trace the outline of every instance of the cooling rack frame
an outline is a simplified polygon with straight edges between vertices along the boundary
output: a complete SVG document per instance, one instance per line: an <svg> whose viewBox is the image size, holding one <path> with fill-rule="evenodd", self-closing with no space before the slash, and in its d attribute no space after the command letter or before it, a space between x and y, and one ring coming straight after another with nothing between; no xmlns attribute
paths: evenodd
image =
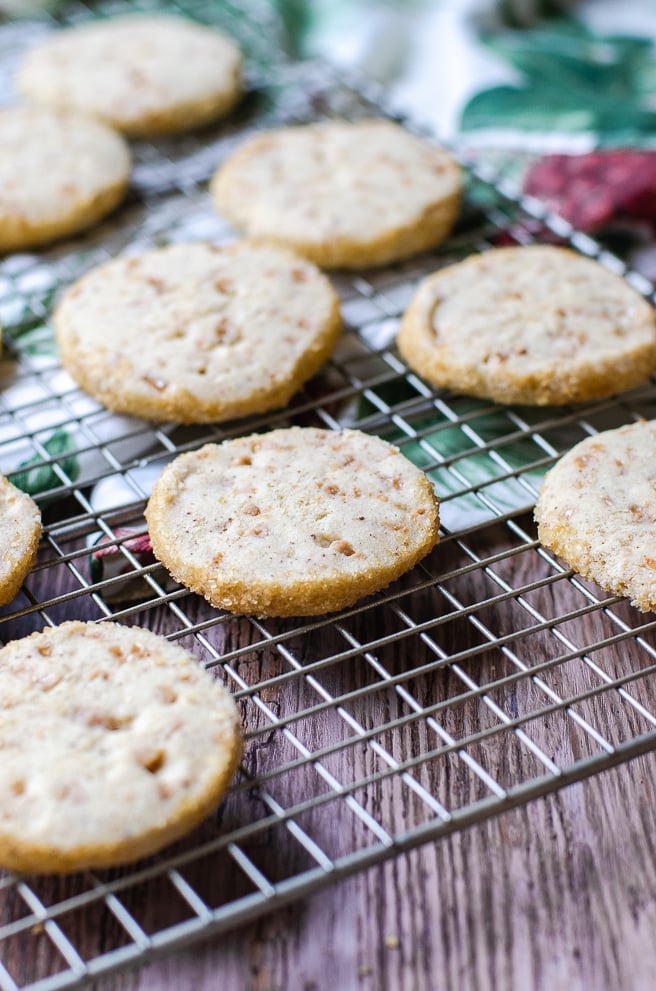
<svg viewBox="0 0 656 991"><path fill-rule="evenodd" d="M428 137L430 131L388 107L380 90L319 63L294 66L272 42L266 4L223 5L221 14L252 55L246 104L224 125L185 140L138 145L130 202L97 231L38 255L17 255L0 262L0 305L7 341L0 412L0 467L38 496L46 524L38 563L19 596L0 616L3 641L70 617L143 623L186 645L235 692L244 716L247 749L240 774L219 813L188 838L147 861L118 870L57 879L5 875L0 878L0 990L77 988L262 915L350 875L656 749L656 621L573 574L538 544L530 513L541 474L572 443L599 430L656 413L656 386L652 380L628 394L576 407L534 410L500 407L434 391L403 365L393 344L398 319L419 279L439 265L497 243L563 242L625 276L653 304L655 287L594 240L575 230L476 160L465 161L471 179L462 221L444 248L391 268L333 277L341 296L347 330L334 358L285 410L235 423L194 428L158 426L109 414L86 397L59 370L47 323L56 293L81 272L112 254L170 240L233 236L209 207L205 184L220 158L252 128L336 116L391 115ZM153 476L171 456L205 442L290 422L356 426L392 439L433 477L442 499L443 538L433 555L388 590L334 617L281 622L230 618L169 581L144 548L143 505ZM190 2L142 4L214 19L217 5ZM53 25L46 21L0 27L0 34L30 39ZM64 22L90 15L91 6L65 6ZM87 934L89 918L97 919L96 943ZM101 5L104 15L122 8L117 3Z"/></svg>

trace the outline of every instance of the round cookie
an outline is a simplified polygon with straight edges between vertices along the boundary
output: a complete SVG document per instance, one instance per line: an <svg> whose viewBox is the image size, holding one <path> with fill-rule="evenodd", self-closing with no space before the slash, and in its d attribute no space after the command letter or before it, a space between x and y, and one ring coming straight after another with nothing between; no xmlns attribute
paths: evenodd
<svg viewBox="0 0 656 991"><path fill-rule="evenodd" d="M382 588L415 565L438 541L438 504L429 478L386 441L354 430L335 432L314 428L293 427L205 446L197 451L181 455L166 467L155 485L146 512L154 553L178 581L207 598L213 605L236 613L263 616L302 616L337 611Z"/></svg>
<svg viewBox="0 0 656 991"><path fill-rule="evenodd" d="M243 242L221 247L205 243L177 244L135 256L118 258L91 271L69 289L54 314L62 364L85 390L111 409L152 419L191 423L223 420L284 406L303 383L316 373L332 352L342 328L338 299L328 280L311 263L271 246Z"/></svg>
<svg viewBox="0 0 656 991"><path fill-rule="evenodd" d="M641 421L632 425L600 433L581 442L564 455L545 476L535 508L539 539L543 545L564 559L570 567L608 591L630 598L633 605L644 611L656 610L656 421Z"/></svg>
<svg viewBox="0 0 656 991"><path fill-rule="evenodd" d="M384 120L366 120L357 122L336 121L280 129L257 135L238 148L215 174L210 188L217 209L249 236L289 246L321 266L351 268L379 265L411 256L438 244L449 233L458 213L461 190L460 169L447 153L412 135L398 125Z"/></svg>
<svg viewBox="0 0 656 991"><path fill-rule="evenodd" d="M131 164L130 153L124 140L106 125L80 115L35 108L16 107L0 110L0 132L2 143L0 158L0 253L36 247L90 227L111 211L123 198L127 189Z"/></svg>
<svg viewBox="0 0 656 991"><path fill-rule="evenodd" d="M215 808L235 770L241 751L238 713L231 696L184 649L148 631L109 623L70 622L10 643L0 650L0 692L2 696L0 739L0 864L12 870L51 873L110 866L145 856L186 833Z"/></svg>
<svg viewBox="0 0 656 991"><path fill-rule="evenodd" d="M31 497L14 486L4 476L0 475L0 545L2 552L0 559L0 606L9 603L16 595L24 579L30 571L35 558L41 533L41 518L39 508Z"/></svg>
<svg viewBox="0 0 656 991"><path fill-rule="evenodd" d="M129 15L89 23L59 31L28 53L19 70L16 85L28 100L51 107L73 109L100 118L131 137L185 131L209 122L228 112L241 96L241 55L236 45L219 31L184 18L166 15Z"/></svg>
<svg viewBox="0 0 656 991"><path fill-rule="evenodd" d="M403 319L398 339L399 350L411 368L435 386L504 403L551 405L603 397L640 384L656 366L656 320L651 306L628 284L599 264L565 249L549 246L529 246L493 249L436 272L421 283Z"/></svg>

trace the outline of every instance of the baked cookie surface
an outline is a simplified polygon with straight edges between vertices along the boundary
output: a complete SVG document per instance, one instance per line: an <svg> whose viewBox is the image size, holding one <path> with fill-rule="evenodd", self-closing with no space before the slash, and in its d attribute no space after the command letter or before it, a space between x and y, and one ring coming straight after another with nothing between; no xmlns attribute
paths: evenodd
<svg viewBox="0 0 656 991"><path fill-rule="evenodd" d="M93 22L61 30L29 52L18 70L17 85L23 95L36 103L60 109L71 109L100 118L129 136L142 136L188 130L216 119L229 111L241 95L241 55L237 46L218 30L176 16L132 14Z"/></svg>
<svg viewBox="0 0 656 991"><path fill-rule="evenodd" d="M233 612L268 616L314 615L338 610L389 584L425 556L438 540L438 507L433 488L426 475L387 442L352 429L335 432L314 428L293 427L205 446L197 451L181 455L165 468L155 485L146 512L154 553L180 583L205 596L213 605Z"/></svg>
<svg viewBox="0 0 656 991"><path fill-rule="evenodd" d="M35 558L41 533L41 515L38 507L31 497L17 488L0 474L0 546L2 550L0 557L0 605L5 605L13 599L31 568Z"/></svg>
<svg viewBox="0 0 656 991"><path fill-rule="evenodd" d="M2 144L0 156L0 253L36 247L89 227L106 215L122 200L127 189L131 165L130 153L124 140L104 124L80 115L26 107L0 109L0 133Z"/></svg>
<svg viewBox="0 0 656 991"><path fill-rule="evenodd" d="M0 732L0 864L12 870L51 873L118 864L149 854L187 832L214 809L236 769L241 747L237 709L230 695L185 650L146 630L115 625L70 622L12 642L0 650L0 690L2 698Z"/></svg>
<svg viewBox="0 0 656 991"><path fill-rule="evenodd" d="M580 574L594 581L608 591L630 598L633 605L644 611L656 610L656 421L641 421L632 425L600 433L581 442L564 455L545 476L535 508L539 539Z"/></svg>
<svg viewBox="0 0 656 991"><path fill-rule="evenodd" d="M575 402L610 395L639 384L656 368L656 320L651 306L628 284L598 263L565 249L550 246L495 248L438 271L421 283L403 319L398 339L401 354L412 368L433 385L499 402L545 405Z"/></svg>
<svg viewBox="0 0 656 991"><path fill-rule="evenodd" d="M232 418L284 406L305 381L315 374L332 352L342 328L338 299L326 277L307 261L274 247L241 242L219 248L207 243L177 244L135 256L118 258L89 272L66 292L54 316L62 364L85 390L111 409L157 420L204 422Z"/></svg>
<svg viewBox="0 0 656 991"><path fill-rule="evenodd" d="M456 218L460 203L461 171L447 153L414 136L396 124L383 120L367 120L354 123L339 121L284 128L257 135L236 150L216 173L210 188L218 210L250 237L287 245L321 266L351 268L378 265L407 257L436 245L447 235Z"/></svg>

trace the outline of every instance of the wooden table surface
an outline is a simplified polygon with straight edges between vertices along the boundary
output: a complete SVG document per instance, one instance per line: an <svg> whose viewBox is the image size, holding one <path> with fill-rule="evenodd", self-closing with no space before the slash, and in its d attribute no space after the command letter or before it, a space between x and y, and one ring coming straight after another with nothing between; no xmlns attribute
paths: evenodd
<svg viewBox="0 0 656 991"><path fill-rule="evenodd" d="M580 991L652 991L656 986L656 752L581 782L355 875L249 924L176 952L139 971L109 976L97 982L96 991L470 991L525 989ZM602 697L598 714L608 738L622 725L622 713L610 695ZM539 592L560 612L578 602L568 581ZM616 648L616 671L646 663L633 639ZM603 613L580 618L582 642L591 643L600 636ZM487 580L483 571L467 575L467 587L476 601L483 601ZM517 583L535 576L535 551L514 565ZM35 977L33 962L18 944L13 974ZM431 674L433 691L449 691L449 668ZM654 676L641 683L642 698L653 710L656 699ZM507 739L490 739L489 752L500 768ZM462 787L471 801L470 783L452 776L452 808ZM66 880L52 882L59 898L67 897ZM271 733L269 761L281 759ZM499 623L513 625L512 608L499 616ZM626 737L637 731L630 714L624 730ZM329 735L331 710L324 710L325 732ZM501 538L502 528L492 528L486 536ZM441 567L448 565L451 552L445 547ZM455 733L464 738L468 727L463 722ZM473 709L471 728L478 729ZM95 933L82 933L93 943Z"/></svg>
<svg viewBox="0 0 656 991"><path fill-rule="evenodd" d="M156 962L141 972L109 978L98 984L102 991L335 991L484 991L490 990L651 991L656 987L656 854L656 755L649 755L567 789L353 877L258 922Z"/></svg>
<svg viewBox="0 0 656 991"><path fill-rule="evenodd" d="M652 991L656 986L656 754L651 754L403 856L341 882L263 920L159 962L142 973L102 983L102 991L337 991L495 991L536 989L578 991ZM611 739L645 730L614 705L611 695L602 697L596 724ZM546 614L564 615L581 603L569 582L540 590L534 602ZM606 661L609 674L638 669L646 660L632 640L615 647ZM534 551L506 563L516 587L546 573ZM576 620L578 641L591 644L613 631L602 613L594 613ZM469 573L454 591L480 602L493 591L484 572ZM508 544L506 529L492 526L480 534L481 548L490 553ZM522 620L508 603L495 616L499 636ZM459 737L480 729L480 713L466 711L454 734ZM491 762L501 770L508 738L488 742ZM654 709L656 686L653 678L640 682L641 699ZM440 568L457 567L460 561L456 547L442 547ZM454 693L447 670L441 680L433 675L432 690ZM586 683L582 672L573 669L567 689L573 693ZM622 602L616 607L625 618L641 619ZM535 649L552 636L546 631L529 641ZM455 776L451 788L468 790L472 784ZM530 692L528 681L517 686L519 712L522 692ZM457 629L453 649L462 647L463 629ZM569 759L568 744L563 743L563 762ZM545 729L545 747L554 744ZM421 686L413 683L413 690L422 698Z"/></svg>

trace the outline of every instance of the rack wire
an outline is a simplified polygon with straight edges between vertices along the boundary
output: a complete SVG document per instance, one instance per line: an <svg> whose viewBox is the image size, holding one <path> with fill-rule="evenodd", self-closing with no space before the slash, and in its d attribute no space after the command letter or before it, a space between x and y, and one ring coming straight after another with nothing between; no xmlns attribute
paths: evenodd
<svg viewBox="0 0 656 991"><path fill-rule="evenodd" d="M17 599L0 615L0 635L5 642L70 617L145 625L183 643L233 691L241 707L247 747L240 773L217 815L160 855L122 869L57 878L0 876L0 990L74 988L249 920L360 870L656 749L656 620L572 573L538 544L531 511L542 474L565 449L594 432L656 414L654 381L610 400L563 408L504 407L433 390L402 363L394 344L399 319L419 280L437 267L498 243L564 242L622 273L653 302L654 288L594 242L474 167L462 217L451 239L436 252L374 272L334 275L347 328L332 360L282 411L236 423L195 427L161 426L109 413L82 393L59 367L48 321L56 293L82 272L121 251L135 251L167 241L235 236L209 206L207 179L225 153L254 128L274 123L381 114L380 101L321 65L291 66L273 42L267 6L190 3L165 5L227 26L250 54L250 89L242 108L219 127L176 141L137 145L132 197L117 215L89 235L37 255L14 255L0 262L0 317L6 332L0 401L0 469L38 496L46 522L38 562ZM170 581L161 566L139 550L147 488L168 458L202 443L288 423L357 427L394 441L433 478L441 499L442 541L426 560L387 590L336 616L306 620L263 621L224 614ZM0 28L3 71L53 21L43 20ZM100 12L77 4L59 15L66 22Z"/></svg>

